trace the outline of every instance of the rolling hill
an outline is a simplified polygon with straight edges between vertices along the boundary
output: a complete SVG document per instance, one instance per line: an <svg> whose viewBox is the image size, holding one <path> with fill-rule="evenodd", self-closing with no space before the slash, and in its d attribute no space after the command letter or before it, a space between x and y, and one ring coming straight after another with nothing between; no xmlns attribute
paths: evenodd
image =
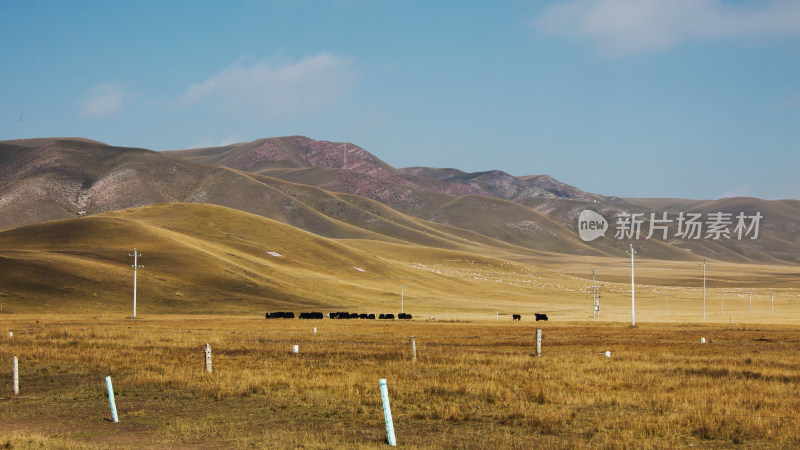
<svg viewBox="0 0 800 450"><path fill-rule="evenodd" d="M476 243L519 255L539 251L585 256L624 256L629 244L634 244L642 256L670 260L699 260L704 257L733 262L800 263L800 202L739 199L704 201L673 199L623 199L590 194L544 175L517 177L496 170L470 174L453 169L416 168L396 169L356 145L313 140L295 136L265 139L223 147L166 152L111 146L87 139L61 138L0 142L0 230L61 219L87 216L155 204L181 202L217 205L265 217L329 238L366 239L463 251ZM760 214L764 216L758 240L621 239L614 239L614 217L624 212L650 214L698 213L705 216L714 212ZM600 213L611 222L607 237L584 243L577 234L577 217L586 208ZM670 235L676 232L676 223L670 224ZM349 157L344 168L345 148Z"/></svg>
<svg viewBox="0 0 800 450"><path fill-rule="evenodd" d="M514 176L500 171L466 173L458 170L418 167L395 169L356 145L313 140L298 136L266 139L223 147L169 152L174 155L200 162L237 168L302 184L318 186L330 191L351 193L378 201L398 211L422 219L468 229L505 242L533 249L583 255L624 255L629 243L636 245L644 256L665 259L695 259L706 257L738 262L758 261L768 263L800 263L800 200L769 201L749 198L725 199L712 201L677 199L625 199L588 193L560 182L547 175ZM613 217L626 212L643 214L646 236L651 212L659 217L665 212L674 219L679 213L700 213L703 217L719 212L735 215L741 212L751 215L759 212L764 216L758 240L714 239L614 239ZM598 212L608 219L612 228L607 238L587 243L576 239L578 214L587 209ZM348 149L348 168L344 168L344 148ZM677 232L677 224L670 225L670 237ZM506 202L516 203L524 208L514 208Z"/></svg>
<svg viewBox="0 0 800 450"><path fill-rule="evenodd" d="M467 173L454 169L444 169L420 167L396 169L360 147L350 143L340 143L313 140L302 136L271 138L221 147L172 151L166 152L176 156L209 165L225 167L282 178L286 176L293 177L293 181L323 187L329 190L365 195L368 191L356 191L370 182L374 183L378 180L417 191L427 191L455 195L483 195L523 203L532 198L566 198L590 201L606 197L587 193L558 181L547 175L516 177L498 170L475 173ZM387 200L366 195L382 202ZM353 174L361 175L353 180Z"/></svg>
<svg viewBox="0 0 800 450"><path fill-rule="evenodd" d="M530 301L540 295L518 285L489 283L483 278L500 274L521 280L535 274L530 266L487 255L500 252L498 248L474 242L460 251L372 239L329 239L280 222L228 208L204 204L169 203L37 224L0 232L0 299L6 313L18 311L43 312L129 311L131 307L132 275L130 255L135 247L141 254L138 291L140 312L227 313L262 313L266 310L346 310L370 305L380 312L396 312L399 286L404 283L411 293L408 300L436 311L456 304L468 305L477 299L519 300L523 294ZM438 270L446 260L448 271Z"/></svg>
<svg viewBox="0 0 800 450"><path fill-rule="evenodd" d="M189 202L219 205L277 220L325 237L382 239L451 248L475 241L506 247L522 246L518 250L549 250L554 244L549 241L529 239L524 228L508 226L508 219L500 214L487 214L487 221L495 223L490 228L473 230L435 213L436 205L446 205L461 198L455 196L408 189L389 182L381 186L387 197L383 203L363 196L332 192L259 174L222 167L212 167L164 153L140 149L118 148L91 141L68 139L0 142L0 159L4 176L0 184L0 227L5 229L52 220L90 215L158 203ZM523 215L513 218L549 231L557 245L566 248L584 248L587 252L599 255L604 252L591 250L546 216L530 209L519 207ZM507 201L487 198L494 208L507 208ZM403 209L415 211L416 215L402 214ZM406 208L392 208L405 202ZM435 216L438 220L425 220Z"/></svg>

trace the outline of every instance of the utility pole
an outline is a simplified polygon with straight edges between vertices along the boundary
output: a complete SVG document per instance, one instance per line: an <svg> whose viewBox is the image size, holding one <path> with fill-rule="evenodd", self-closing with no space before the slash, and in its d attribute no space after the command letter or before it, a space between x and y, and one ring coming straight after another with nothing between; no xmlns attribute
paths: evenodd
<svg viewBox="0 0 800 450"><path fill-rule="evenodd" d="M405 286L401 285L401 313L404 313L403 302L404 304L404 287Z"/></svg>
<svg viewBox="0 0 800 450"><path fill-rule="evenodd" d="M599 287L596 282L596 278L595 274L598 270L592 268L593 282L592 286L593 304L593 318L599 318L599 298L600 300L599 291Z"/></svg>
<svg viewBox="0 0 800 450"><path fill-rule="evenodd" d="M703 321L707 320L706 319L706 259L704 259L703 262ZM723 309L723 314L724 312L724 307Z"/></svg>
<svg viewBox="0 0 800 450"><path fill-rule="evenodd" d="M636 326L635 317L635 271L634 273L635 268L634 257L635 252L631 243L630 245L631 263L630 268L631 266L631 289L632 311L632 326Z"/></svg>
<svg viewBox="0 0 800 450"><path fill-rule="evenodd" d="M136 318L136 306L137 284L137 269L145 267L142 265L138 265L138 258L142 254L138 254L135 247L133 254L129 254L129 256L134 258L134 263L132 266L134 269L134 274L133 297L133 318Z"/></svg>

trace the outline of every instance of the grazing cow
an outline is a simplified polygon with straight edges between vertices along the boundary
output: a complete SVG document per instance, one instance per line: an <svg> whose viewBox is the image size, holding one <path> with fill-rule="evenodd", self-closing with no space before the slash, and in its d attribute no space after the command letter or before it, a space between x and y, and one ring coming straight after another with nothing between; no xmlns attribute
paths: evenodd
<svg viewBox="0 0 800 450"><path fill-rule="evenodd" d="M372 320L376 319L376 318L375 314L372 313L368 314L367 320L368 319L372 319Z"/></svg>
<svg viewBox="0 0 800 450"><path fill-rule="evenodd" d="M401 313L398 315L398 319L404 320L408 320L412 319L412 315L411 314Z"/></svg>
<svg viewBox="0 0 800 450"><path fill-rule="evenodd" d="M521 315L517 314L513 314L512 316L512 320L515 321L520 321L521 319Z"/></svg>
<svg viewBox="0 0 800 450"><path fill-rule="evenodd" d="M266 319L294 319L295 316L293 312L275 312L271 313L267 312L265 316Z"/></svg>
<svg viewBox="0 0 800 450"><path fill-rule="evenodd" d="M538 321L542 320L543 321L548 321L548 318L546 314L544 313L535 313L535 320Z"/></svg>
<svg viewBox="0 0 800 450"><path fill-rule="evenodd" d="M368 318L368 314L364 313L360 313L358 318L361 319L366 319Z"/></svg>

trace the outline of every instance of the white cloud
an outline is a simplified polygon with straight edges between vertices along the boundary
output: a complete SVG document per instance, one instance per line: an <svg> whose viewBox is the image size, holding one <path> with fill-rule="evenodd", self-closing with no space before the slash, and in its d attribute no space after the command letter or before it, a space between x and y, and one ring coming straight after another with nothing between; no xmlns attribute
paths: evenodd
<svg viewBox="0 0 800 450"><path fill-rule="evenodd" d="M265 61L253 62L242 59L203 82L190 85L178 102L184 104L195 104L201 102L208 102L233 111L246 111L268 117L273 117L318 110L347 94L356 83L358 76L351 59L338 57L328 53L321 53L293 63L274 65Z"/></svg>
<svg viewBox="0 0 800 450"><path fill-rule="evenodd" d="M126 92L126 86L122 83L104 83L95 86L88 91L81 113L85 117L106 117L114 114L122 110L124 102L131 96Z"/></svg>
<svg viewBox="0 0 800 450"><path fill-rule="evenodd" d="M225 138L220 140L206 139L196 142L191 148L201 148L218 147L222 147L230 145L244 141L238 134L239 133L234 133Z"/></svg>
<svg viewBox="0 0 800 450"><path fill-rule="evenodd" d="M720 199L738 197L749 197L753 196L753 187L752 183L748 182L723 193L719 197Z"/></svg>
<svg viewBox="0 0 800 450"><path fill-rule="evenodd" d="M545 33L591 40L603 54L610 56L620 56L637 53L663 50L686 41L695 40L740 39L758 39L800 35L800 2L795 0L768 0L756 2L733 3L720 0L572 0L558 3L545 9L534 21L534 26Z"/></svg>

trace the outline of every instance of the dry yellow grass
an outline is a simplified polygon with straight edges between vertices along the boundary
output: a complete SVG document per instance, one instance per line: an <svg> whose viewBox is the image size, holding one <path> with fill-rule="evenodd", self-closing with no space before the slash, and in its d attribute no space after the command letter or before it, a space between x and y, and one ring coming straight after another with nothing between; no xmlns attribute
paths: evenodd
<svg viewBox="0 0 800 450"><path fill-rule="evenodd" d="M636 328L631 328L630 271L624 258L581 257L515 250L505 246L459 243L459 251L364 239L325 239L261 218L215 207L177 204L155 206L66 222L57 222L4 233L0 237L0 319L0 445L60 447L261 447L280 448L381 447L385 437L377 384L380 377L388 380L399 444L409 447L503 448L558 447L726 447L740 443L754 447L796 447L798 360L800 309L800 268L710 262L704 324L702 270L697 261L637 260ZM266 310L399 312L401 285L405 286L403 307L417 319L411 322L263 320ZM131 270L126 256L135 246L146 255L139 277L138 319L131 321ZM111 425L102 378L113 376L122 423ZM592 319L591 269L600 269L601 320ZM10 399L11 357L20 357L21 396ZM535 327L545 330L544 358L533 357ZM211 343L214 373L204 373L202 348ZM420 357L411 363L409 337L416 336ZM534 312L547 312L552 321L536 325L531 319ZM215 315L178 316L158 314L190 311ZM512 313L524 315L522 323L510 323ZM267 250L280 252L284 258L269 257ZM293 344L300 345L300 355L290 353Z"/></svg>
<svg viewBox="0 0 800 450"><path fill-rule="evenodd" d="M619 323L535 323L528 321L422 322L264 320L253 318L164 316L133 320L78 316L18 316L2 322L15 336L0 338L0 374L4 393L0 405L0 443L14 446L99 447L167 447L372 448L384 446L385 435L377 380L387 378L399 445L414 448L527 448L543 446L574 447L727 447L738 444L754 447L796 447L800 444L795 431L800 428L797 361L800 332L783 325L724 325L642 324L634 328ZM103 377L112 375L121 423L111 424ZM20 398L10 398L11 356L20 356ZM544 329L543 358L534 357L536 327ZM204 372L203 346L212 345L213 373ZM419 359L411 362L409 338L416 335ZM301 353L291 354L296 343ZM610 359L600 353L612 351Z"/></svg>

